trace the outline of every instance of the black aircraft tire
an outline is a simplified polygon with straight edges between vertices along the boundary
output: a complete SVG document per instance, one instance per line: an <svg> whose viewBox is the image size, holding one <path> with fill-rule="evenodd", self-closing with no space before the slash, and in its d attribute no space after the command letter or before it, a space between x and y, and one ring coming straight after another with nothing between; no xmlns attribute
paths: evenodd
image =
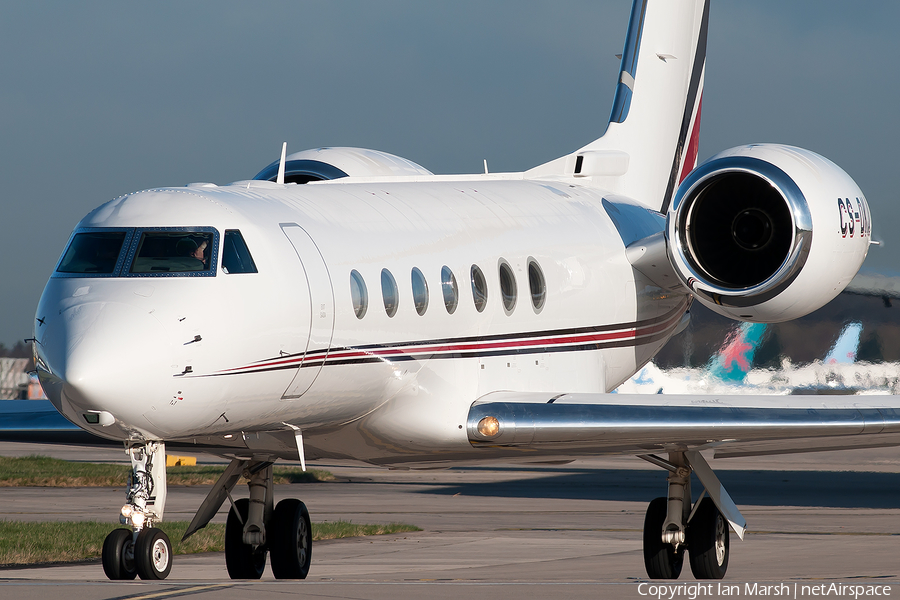
<svg viewBox="0 0 900 600"><path fill-rule="evenodd" d="M651 579L677 579L681 573L684 557L684 551L676 552L674 546L661 540L662 527L667 515L667 498L659 497L650 502L645 517L643 532L643 551L645 567L648 575Z"/></svg>
<svg viewBox="0 0 900 600"><path fill-rule="evenodd" d="M135 562L138 574L142 580L163 580L168 576L171 570L173 557L171 544L167 535L159 528L148 528L142 530L139 534L135 544Z"/></svg>
<svg viewBox="0 0 900 600"><path fill-rule="evenodd" d="M272 521L271 535L269 544L271 565L274 576L278 579L306 579L310 568L312 551L312 538L311 527L308 510L303 503L295 499L284 499L277 504Z"/></svg>
<svg viewBox="0 0 900 600"><path fill-rule="evenodd" d="M120 528L114 530L105 538L101 556L104 573L111 580L133 580L137 575L133 550L133 530Z"/></svg>
<svg viewBox="0 0 900 600"><path fill-rule="evenodd" d="M701 502L689 524L687 531L687 541L691 571L696 579L723 579L727 569L730 550L729 524L710 498L705 497Z"/></svg>
<svg viewBox="0 0 900 600"><path fill-rule="evenodd" d="M266 562L266 547L255 550L249 545L243 543L243 523L247 520L249 508L249 499L243 498L235 501L235 505L230 510L227 518L225 536L225 557L227 570L231 579L260 579L264 571ZM236 514L235 509L239 510L240 518Z"/></svg>

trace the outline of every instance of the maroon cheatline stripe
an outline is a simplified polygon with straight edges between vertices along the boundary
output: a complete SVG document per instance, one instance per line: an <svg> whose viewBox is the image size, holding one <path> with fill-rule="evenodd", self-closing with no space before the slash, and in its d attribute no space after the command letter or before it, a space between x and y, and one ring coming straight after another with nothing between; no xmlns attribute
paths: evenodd
<svg viewBox="0 0 900 600"><path fill-rule="evenodd" d="M494 353L505 351L516 352L532 348L562 349L567 346L596 343L603 344L632 340L636 343L643 338L664 332L675 326L683 314L683 304L663 317L644 321L653 325L626 326L619 330L556 335L547 332L535 337L488 341L447 342L434 344L412 342L405 345L377 346L360 349L356 348L322 349L299 355L263 361L249 365L222 370L214 374L221 375L258 372L293 368L301 366L313 366L339 362L344 363L358 359L370 360L408 358L417 355L432 355L487 352Z"/></svg>
<svg viewBox="0 0 900 600"><path fill-rule="evenodd" d="M418 346L406 349L393 348L380 350L358 351L349 350L329 352L326 360L348 358L373 355L385 357L408 354L431 354L445 352L509 349L538 346L557 346L578 343L585 343L635 338L653 334L666 329L671 324L663 323L655 326L642 328L631 328L618 332L565 336L504 342L461 344L448 344L432 346Z"/></svg>

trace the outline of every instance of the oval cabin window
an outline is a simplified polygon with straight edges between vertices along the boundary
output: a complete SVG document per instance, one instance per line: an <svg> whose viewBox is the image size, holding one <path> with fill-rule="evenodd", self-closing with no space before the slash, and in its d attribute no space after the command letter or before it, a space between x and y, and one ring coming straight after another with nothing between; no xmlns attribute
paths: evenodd
<svg viewBox="0 0 900 600"><path fill-rule="evenodd" d="M546 297L546 284L544 276L538 263L534 259L530 259L528 266L529 285L533 308L536 312L540 312L544 305Z"/></svg>
<svg viewBox="0 0 900 600"><path fill-rule="evenodd" d="M350 288L353 307L355 314L358 319L362 319L366 314L368 302L367 288L363 278L358 271L352 270L350 276Z"/></svg>
<svg viewBox="0 0 900 600"><path fill-rule="evenodd" d="M458 288L456 279L452 271L448 266L444 266L441 271L441 279L443 299L448 314L453 314L457 308L458 302Z"/></svg>
<svg viewBox="0 0 900 600"><path fill-rule="evenodd" d="M505 312L508 316L514 311L517 298L517 287L515 277L511 267L505 260L501 259L499 266L499 276L502 300Z"/></svg>
<svg viewBox="0 0 900 600"><path fill-rule="evenodd" d="M476 265L472 265L471 270L471 281L473 296L475 307L478 312L483 312L486 306L488 292L485 278L480 268Z"/></svg>
<svg viewBox="0 0 900 600"><path fill-rule="evenodd" d="M429 299L427 283L422 273L419 269L414 267L411 272L411 278L413 297L415 309L420 316L424 315L427 309Z"/></svg>
<svg viewBox="0 0 900 600"><path fill-rule="evenodd" d="M385 310L388 317L393 317L397 311L399 300L398 288L395 279L388 269L383 269L381 273L381 283Z"/></svg>

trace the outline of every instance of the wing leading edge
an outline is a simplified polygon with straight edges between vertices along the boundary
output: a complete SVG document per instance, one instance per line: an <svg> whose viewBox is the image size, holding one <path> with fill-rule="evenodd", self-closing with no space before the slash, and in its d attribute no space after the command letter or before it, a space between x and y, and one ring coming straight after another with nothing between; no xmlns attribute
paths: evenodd
<svg viewBox="0 0 900 600"><path fill-rule="evenodd" d="M476 447L507 448L509 453L556 454L685 452L714 449L716 458L724 457L789 453L900 445L900 396L838 396L816 397L770 396L710 396L595 394L571 394L496 392L485 396L472 405L467 420L468 440Z"/></svg>

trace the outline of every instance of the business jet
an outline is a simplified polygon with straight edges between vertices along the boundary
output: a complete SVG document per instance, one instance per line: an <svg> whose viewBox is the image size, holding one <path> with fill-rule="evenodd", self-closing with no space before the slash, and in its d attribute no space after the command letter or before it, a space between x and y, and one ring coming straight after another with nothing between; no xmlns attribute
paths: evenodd
<svg viewBox="0 0 900 600"><path fill-rule="evenodd" d="M388 153L352 148L322 148L286 154L251 179L220 186L205 182L129 193L98 206L77 224L39 301L34 328L36 362L46 394L65 417L98 436L123 442L133 464L121 524L104 541L101 564L110 579L165 579L172 566L171 542L158 527L166 504L165 444L182 444L232 459L199 508L185 536L207 525L243 475L249 482L249 498L231 502L225 537L227 571L232 578L259 578L268 558L275 578L306 578L312 552L309 513L300 500L273 498L272 465L277 459L351 459L404 468L447 466L470 461L547 461L608 453L635 455L667 471L667 494L650 502L642 534L645 569L652 578L678 578L686 556L696 578L722 578L729 562L731 530L742 538L747 524L700 451L729 456L900 444L900 404L895 397L713 397L610 394L684 327L692 299L739 321L777 322L805 315L833 299L856 273L870 246L872 220L863 192L842 169L813 152L789 146L757 144L729 149L696 166L710 5L707 0L635 0L631 13L611 115L604 135L574 152L524 172L442 176ZM690 491L691 472L706 488L697 496Z"/></svg>

